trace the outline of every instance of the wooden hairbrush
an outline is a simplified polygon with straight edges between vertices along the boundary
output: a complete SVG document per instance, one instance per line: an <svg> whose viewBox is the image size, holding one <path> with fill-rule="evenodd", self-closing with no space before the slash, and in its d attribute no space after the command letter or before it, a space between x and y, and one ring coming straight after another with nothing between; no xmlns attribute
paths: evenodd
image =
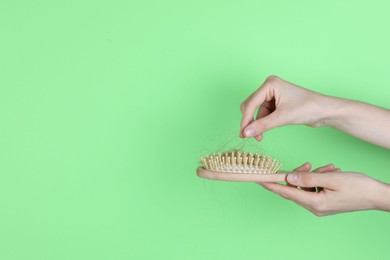
<svg viewBox="0 0 390 260"><path fill-rule="evenodd" d="M201 157L202 166L197 168L197 175L202 178L217 180L243 182L276 182L285 181L287 172L278 171L282 164L276 160L268 156L255 153L240 151L232 151L230 152L214 154Z"/></svg>

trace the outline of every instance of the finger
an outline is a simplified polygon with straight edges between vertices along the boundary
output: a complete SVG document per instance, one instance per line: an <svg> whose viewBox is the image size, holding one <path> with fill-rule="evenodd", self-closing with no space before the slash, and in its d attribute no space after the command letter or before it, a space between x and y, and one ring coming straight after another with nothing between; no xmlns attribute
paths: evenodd
<svg viewBox="0 0 390 260"><path fill-rule="evenodd" d="M318 173L300 172L296 172L298 173L288 174L286 178L287 182L293 185L299 186L302 187L322 187L330 189L334 189L339 187L338 183L340 179L338 173L332 173L322 174Z"/></svg>
<svg viewBox="0 0 390 260"><path fill-rule="evenodd" d="M318 173L328 172L332 172L335 168L333 164L329 164L324 166L319 167L312 171Z"/></svg>
<svg viewBox="0 0 390 260"><path fill-rule="evenodd" d="M264 117L270 114L274 109L273 107L273 109L267 105L265 104L268 102L264 102L264 103L259 109L257 113L256 120L260 118ZM258 135L253 137L258 141L261 141L263 139L263 135L261 134ZM244 137L244 134L243 135Z"/></svg>
<svg viewBox="0 0 390 260"><path fill-rule="evenodd" d="M253 122L255 120L252 118L248 119L247 122L244 122L244 117L241 121L240 126L240 136L241 138L245 138L246 137L244 133L244 130L243 130L245 126Z"/></svg>
<svg viewBox="0 0 390 260"><path fill-rule="evenodd" d="M261 86L257 91L253 93L241 104L240 109L242 113L242 119L240 125L241 133L245 127L249 124L254 121L254 119L255 113L258 107L262 105L265 100L266 96L266 90Z"/></svg>
<svg viewBox="0 0 390 260"><path fill-rule="evenodd" d="M319 167L312 171L317 173L332 172L334 169L334 165L332 164L327 164L329 165L324 165L326 166ZM305 187L301 187L302 190L313 192L317 192L321 191L322 188L320 187L311 187L309 188Z"/></svg>
<svg viewBox="0 0 390 260"><path fill-rule="evenodd" d="M294 169L293 171L298 172L306 172L310 171L311 167L311 164L307 162L302 165ZM287 186L291 186L292 187L297 188L297 186L292 185L287 182Z"/></svg>
<svg viewBox="0 0 390 260"><path fill-rule="evenodd" d="M309 172L311 169L311 164L307 162L308 163L305 163L297 168L294 169L294 172ZM303 188L301 187L299 188L305 191L308 191L313 192L317 190L314 188ZM287 185L293 187L297 188L297 186L292 185L289 183L287 183Z"/></svg>
<svg viewBox="0 0 390 260"><path fill-rule="evenodd" d="M281 118L279 115L276 111L262 118L256 120L250 123L244 128L243 133L245 137L250 137L257 136L271 129L279 126L286 125L285 120L282 116Z"/></svg>
<svg viewBox="0 0 390 260"><path fill-rule="evenodd" d="M316 193L307 192L305 191L284 185L276 183L262 182L264 183L258 183L266 189L277 194L286 199L291 200L301 205L310 207L315 204L318 198L318 194Z"/></svg>
<svg viewBox="0 0 390 260"><path fill-rule="evenodd" d="M329 164L318 168L313 171L314 172L320 173L329 172L335 172L335 169L333 164ZM315 188L311 188L313 192L320 192L324 189L321 187L313 187Z"/></svg>
<svg viewBox="0 0 390 260"><path fill-rule="evenodd" d="M316 168L313 172L320 173L329 172L333 172L334 170L334 166L333 164L329 164L324 166ZM302 190L313 192L318 192L322 189L319 187L301 187Z"/></svg>
<svg viewBox="0 0 390 260"><path fill-rule="evenodd" d="M270 92L271 94L267 96L268 89L269 91L269 86L274 85L276 81L279 81L279 78L275 76L269 76L258 89L254 92L242 103L240 107L242 114L242 118L241 122L240 127L241 132L243 132L244 128L252 122L253 122L255 113L259 107L264 106L270 108L270 103L274 98L274 92ZM272 102L275 104L275 101Z"/></svg>
<svg viewBox="0 0 390 260"><path fill-rule="evenodd" d="M311 167L311 163L307 162L298 167L293 170L295 172L306 172L310 171L312 166ZM296 187L295 188L297 187L292 185L288 183L286 184L292 187Z"/></svg>
<svg viewBox="0 0 390 260"><path fill-rule="evenodd" d="M308 172L310 171L312 166L311 165L309 162L307 162L298 167L293 170L295 172Z"/></svg>
<svg viewBox="0 0 390 260"><path fill-rule="evenodd" d="M257 141L261 141L263 139L263 135L261 134L258 135L254 137Z"/></svg>
<svg viewBox="0 0 390 260"><path fill-rule="evenodd" d="M293 170L295 172L308 172L310 171L312 166L311 165L309 162L307 162L298 167ZM287 182L287 186L289 186L297 188L297 186L292 185L288 183Z"/></svg>

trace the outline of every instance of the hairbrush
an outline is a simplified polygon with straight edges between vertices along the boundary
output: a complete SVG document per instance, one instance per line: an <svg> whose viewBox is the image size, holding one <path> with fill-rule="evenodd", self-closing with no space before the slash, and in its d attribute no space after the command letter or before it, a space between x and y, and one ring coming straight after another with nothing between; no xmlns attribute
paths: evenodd
<svg viewBox="0 0 390 260"><path fill-rule="evenodd" d="M208 155L201 158L202 166L197 168L197 175L202 178L217 180L244 182L274 182L285 181L287 172L279 170L282 164L269 156L243 151L232 151L228 152Z"/></svg>

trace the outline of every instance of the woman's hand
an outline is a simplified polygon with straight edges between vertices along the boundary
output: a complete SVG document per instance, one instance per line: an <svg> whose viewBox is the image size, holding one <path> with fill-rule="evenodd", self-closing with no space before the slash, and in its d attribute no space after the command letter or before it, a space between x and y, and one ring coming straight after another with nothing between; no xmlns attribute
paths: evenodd
<svg viewBox="0 0 390 260"><path fill-rule="evenodd" d="M293 170L297 173L288 174L286 178L288 184L286 185L275 183L258 183L266 189L298 204L318 216L323 216L345 212L374 209L390 211L390 185L381 182L361 173L343 172L331 165L327 165L310 172L311 166L308 162Z"/></svg>
<svg viewBox="0 0 390 260"><path fill-rule="evenodd" d="M315 127L324 125L323 117L329 97L300 87L284 80L276 76L269 76L262 86L245 100L240 107L242 114L240 137L254 137L259 141L263 138L262 133L276 127L292 124L303 124ZM256 120L253 119L258 108Z"/></svg>
<svg viewBox="0 0 390 260"><path fill-rule="evenodd" d="M313 127L326 126L333 127L365 141L390 149L390 110L364 103L340 98L323 95L300 87L275 76L269 76L263 85L245 100L241 105L242 118L240 126L240 137L255 137L258 141L262 140L264 132L276 127L293 124L301 124Z"/></svg>

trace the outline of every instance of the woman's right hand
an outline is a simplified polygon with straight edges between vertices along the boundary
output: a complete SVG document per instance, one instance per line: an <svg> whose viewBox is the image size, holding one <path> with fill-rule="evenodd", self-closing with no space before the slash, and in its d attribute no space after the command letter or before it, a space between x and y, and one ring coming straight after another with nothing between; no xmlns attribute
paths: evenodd
<svg viewBox="0 0 390 260"><path fill-rule="evenodd" d="M265 182L259 182L259 184L268 190L296 203L318 216L323 216L347 212L363 210L377 210L390 211L390 185L379 181L364 174L352 172L344 172L330 164L320 167L310 173L311 163L306 163L294 170L295 173L289 173L286 178L287 185L277 183Z"/></svg>
<svg viewBox="0 0 390 260"><path fill-rule="evenodd" d="M317 127L326 125L325 120L328 104L333 98L303 88L286 81L276 76L269 76L259 89L252 94L242 103L240 108L242 113L242 117L240 129L240 137L255 137L259 142L263 137L263 133L273 128L291 124L303 124L313 127ZM255 116L256 110L258 115Z"/></svg>

